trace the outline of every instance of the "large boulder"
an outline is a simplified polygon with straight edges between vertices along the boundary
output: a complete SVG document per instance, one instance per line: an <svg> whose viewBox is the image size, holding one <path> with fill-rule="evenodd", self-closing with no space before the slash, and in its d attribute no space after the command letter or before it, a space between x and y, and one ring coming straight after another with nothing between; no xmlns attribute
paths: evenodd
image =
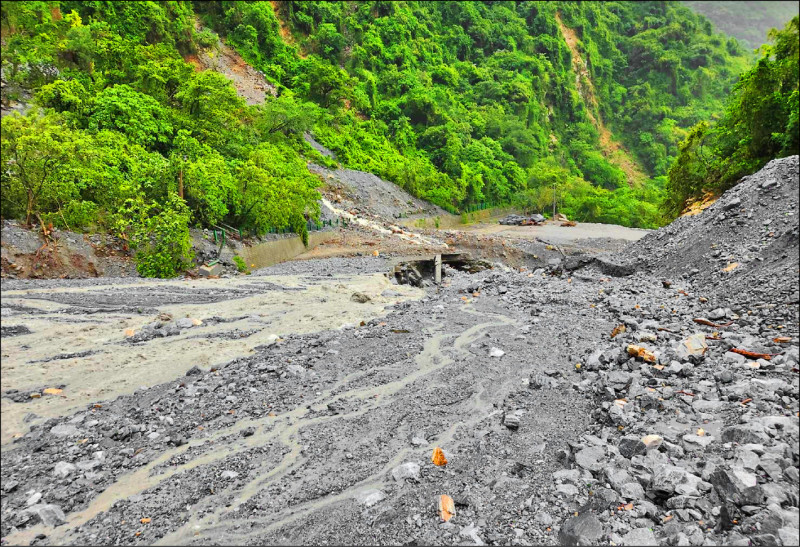
<svg viewBox="0 0 800 547"><path fill-rule="evenodd" d="M42 503L33 505L25 510L24 513L29 516L40 522L46 526L53 527L66 523L65 515L59 506L52 504L40 504Z"/></svg>
<svg viewBox="0 0 800 547"><path fill-rule="evenodd" d="M592 512L586 512L570 518L565 522L560 531L558 536L560 544L566 546L576 546L593 545L597 544L603 535L603 528L602 524Z"/></svg>

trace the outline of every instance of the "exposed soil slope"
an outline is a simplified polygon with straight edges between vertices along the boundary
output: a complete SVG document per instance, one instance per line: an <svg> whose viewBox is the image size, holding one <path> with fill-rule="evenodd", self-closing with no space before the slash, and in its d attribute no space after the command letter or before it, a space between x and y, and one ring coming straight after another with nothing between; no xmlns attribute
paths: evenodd
<svg viewBox="0 0 800 547"><path fill-rule="evenodd" d="M613 135L604 123L599 113L596 96L588 67L581 55L579 48L579 39L574 30L564 25L559 13L556 18L563 36L571 52L572 65L575 76L576 87L585 103L588 117L599 133L599 139L603 155L612 163L624 171L630 185L641 184L649 178L625 148Z"/></svg>
<svg viewBox="0 0 800 547"><path fill-rule="evenodd" d="M275 87L267 81L263 74L250 65L234 50L218 39L217 44L210 48L203 49L196 55L188 56L186 60L194 65L197 71L206 70L211 70L221 73L231 80L238 94L245 100L248 105L255 105L264 103L267 94L276 95ZM198 21L196 25L198 30L202 29Z"/></svg>
<svg viewBox="0 0 800 547"><path fill-rule="evenodd" d="M97 234L87 235L61 230L53 230L47 239L43 238L40 230L22 228L16 221L3 221L0 243L0 276L16 278L76 278L104 276L138 276L130 251L125 241L107 234Z"/></svg>

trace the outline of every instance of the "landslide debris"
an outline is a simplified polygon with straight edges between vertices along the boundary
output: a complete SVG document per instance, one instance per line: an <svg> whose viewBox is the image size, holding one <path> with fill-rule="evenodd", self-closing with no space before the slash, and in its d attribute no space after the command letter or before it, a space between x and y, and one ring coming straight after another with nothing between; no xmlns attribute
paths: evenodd
<svg viewBox="0 0 800 547"><path fill-rule="evenodd" d="M590 431L563 456L569 470L580 476L577 491L588 500L562 527L561 542L597 542L601 537L617 544L727 545L795 545L798 541L798 401L798 156L776 160L732 189L700 215L683 218L627 247L623 252L641 283L614 291L608 298L609 310L616 312L623 329L616 327L607 340L582 357L575 389L594 396L597 406ZM671 293L670 298L656 299L659 281Z"/></svg>
<svg viewBox="0 0 800 547"><path fill-rule="evenodd" d="M760 171L743 179L739 184L726 192L711 206L698 215L678 218L672 224L648 235L627 247L623 253L627 263L665 279L688 279L709 298L714 298L720 304L745 306L770 305L796 305L800 299L798 292L798 249L799 235L798 222L800 195L797 155L771 161Z"/></svg>
<svg viewBox="0 0 800 547"><path fill-rule="evenodd" d="M398 186L371 173L349 169L330 169L314 164L309 164L309 170L321 176L327 187L324 191L339 207L384 219L448 216L446 211L424 200L413 196Z"/></svg>
<svg viewBox="0 0 800 547"><path fill-rule="evenodd" d="M13 542L31 536L37 544L154 542L195 544L356 543L476 544L797 545L800 459L798 305L784 287L796 290L797 215L787 214L769 223L775 236L751 226L781 212L796 213L797 157L773 162L700 215L648 235L651 247L634 243L620 260L629 275L612 276L595 260L571 271L560 263L532 271L501 266L473 274L448 270L441 288L417 302L396 303L386 317L316 334L290 335L214 369L199 366L183 378L88 407L74 415L48 420L3 451L2 534ZM267 270L274 274L313 270L322 278L336 272L390 271L386 259L367 258L285 263ZM751 253L755 245L765 260L742 261L726 278L700 268L721 240L727 252ZM431 461L435 447L442 449L446 465ZM680 246L695 241L698 254Z"/></svg>

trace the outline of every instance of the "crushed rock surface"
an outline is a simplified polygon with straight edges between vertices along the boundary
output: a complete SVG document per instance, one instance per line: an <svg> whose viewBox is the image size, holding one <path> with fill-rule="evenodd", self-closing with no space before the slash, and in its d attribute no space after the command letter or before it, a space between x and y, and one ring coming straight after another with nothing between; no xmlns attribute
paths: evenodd
<svg viewBox="0 0 800 547"><path fill-rule="evenodd" d="M723 302L757 305L767 300L796 305L800 299L798 288L798 262L799 242L798 217L800 210L800 160L797 155L770 161L762 170L743 179L739 184L728 191L700 215L681 217L670 225L648 235L626 248L622 255L627 262L644 271L670 279L685 279L704 289L708 296Z"/></svg>
<svg viewBox="0 0 800 547"><path fill-rule="evenodd" d="M445 216L450 214L439 207L413 196L394 183L384 180L372 173L342 168L330 169L311 163L308 168L311 172L319 175L328 186L326 193L336 196L337 202L348 209L372 215L385 219L427 217L439 215Z"/></svg>
<svg viewBox="0 0 800 547"><path fill-rule="evenodd" d="M614 256L562 256L534 270L497 266L473 275L449 270L441 290L429 289L424 299L394 304L387 315L345 328L290 335L216 368L194 367L184 377L42 422L2 451L1 529L3 543L66 544L279 544L535 544L795 545L798 537L798 411L797 214L797 167L797 156L774 162L727 193L707 211L651 234ZM311 275L326 276L328 268L367 273L388 266L380 257L285 263L266 270L287 275L300 266ZM727 278L701 265L718 250L736 255L740 264ZM437 502L443 493L454 499L455 515L445 523L438 517ZM430 460L435 446L442 448L448 464L439 467ZM768 216L774 219L774 236L760 229ZM757 253L765 260L745 260L745 253Z"/></svg>

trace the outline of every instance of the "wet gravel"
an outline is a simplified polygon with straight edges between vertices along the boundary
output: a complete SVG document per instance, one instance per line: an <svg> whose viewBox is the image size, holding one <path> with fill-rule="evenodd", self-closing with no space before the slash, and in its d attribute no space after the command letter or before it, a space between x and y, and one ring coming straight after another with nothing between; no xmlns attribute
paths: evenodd
<svg viewBox="0 0 800 547"><path fill-rule="evenodd" d="M798 429L797 156L775 162L731 191L705 212L649 235L615 255L553 258L536 270L502 267L471 275L451 270L442 289L431 288L421 301L400 303L383 318L316 334L288 335L214 370L197 366L183 378L90 406L72 416L50 419L2 450L2 543L66 544L279 544L537 544L794 545L798 543ZM375 273L389 268L386 258L368 257L283 263L255 274ZM454 498L455 516L443 523L435 506L442 493ZM449 463L439 467L430 460L434 447L442 447ZM733 254L740 266L721 273ZM754 227L774 225L774 234Z"/></svg>

